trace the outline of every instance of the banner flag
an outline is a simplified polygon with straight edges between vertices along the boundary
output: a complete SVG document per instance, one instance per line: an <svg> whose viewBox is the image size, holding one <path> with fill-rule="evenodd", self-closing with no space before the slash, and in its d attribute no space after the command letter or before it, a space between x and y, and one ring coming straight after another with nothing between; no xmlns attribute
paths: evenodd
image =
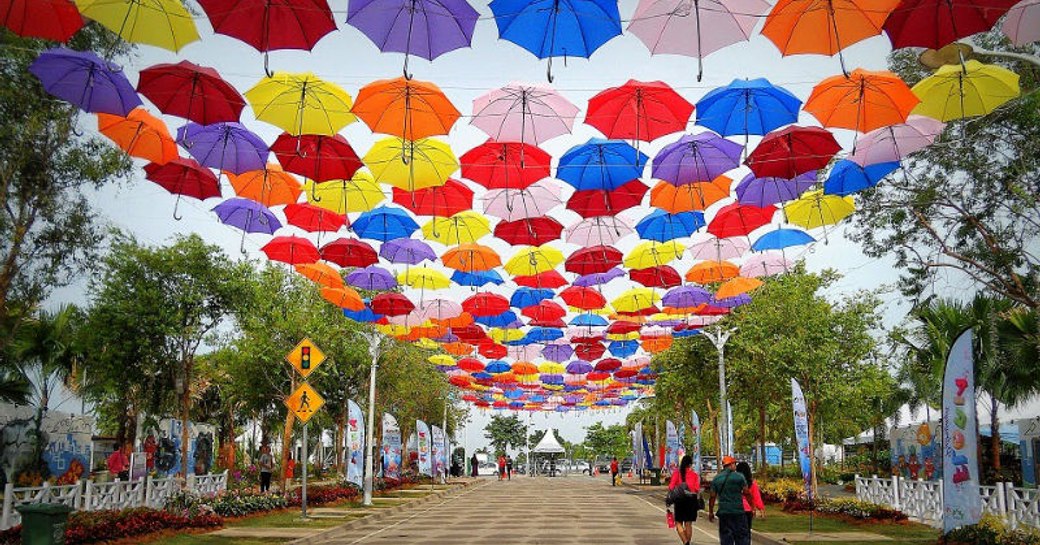
<svg viewBox="0 0 1040 545"><path fill-rule="evenodd" d="M733 412L732 407L729 401L727 401L726 414L727 412L727 442L726 447L728 455L735 455L734 431L733 420Z"/></svg>
<svg viewBox="0 0 1040 545"><path fill-rule="evenodd" d="M686 445L686 428L685 423L680 423L678 431L678 446L676 458L677 464L681 464L682 458L687 454Z"/></svg>
<svg viewBox="0 0 1040 545"><path fill-rule="evenodd" d="M801 388L796 379L792 378L791 383L795 434L799 457L799 463L808 500L813 502L812 483L811 446L809 432L805 399Z"/></svg>
<svg viewBox="0 0 1040 545"><path fill-rule="evenodd" d="M650 450L650 446L647 439L645 433L642 437L643 455L644 468L656 467L653 457Z"/></svg>
<svg viewBox="0 0 1040 545"><path fill-rule="evenodd" d="M638 474L645 466L641 445L642 441L642 422L637 422L631 434L633 458L633 468Z"/></svg>
<svg viewBox="0 0 1040 545"><path fill-rule="evenodd" d="M975 390L972 330L968 329L957 338L948 355L943 378L941 430L942 434L943 520L944 533L962 526L976 524L981 516L980 482L977 455L977 420Z"/></svg>
<svg viewBox="0 0 1040 545"><path fill-rule="evenodd" d="M679 438L675 424L670 420L666 420L665 463L665 467L670 471L675 471L678 467L678 461L677 457L679 446Z"/></svg>
<svg viewBox="0 0 1040 545"><path fill-rule="evenodd" d="M400 467L402 459L402 444L401 431L394 417L388 413L384 413L383 418L382 454L383 460L382 465L384 477L390 479L400 479Z"/></svg>
<svg viewBox="0 0 1040 545"><path fill-rule="evenodd" d="M699 416L697 412L693 410L692 415L692 423L693 427L691 431L693 435L693 441L691 454L693 459L693 468L699 473L701 470L701 426Z"/></svg>
<svg viewBox="0 0 1040 545"><path fill-rule="evenodd" d="M432 476L431 452L430 447L431 438L430 430L427 424L420 420L416 420L416 426L418 461L418 474L423 475Z"/></svg>
<svg viewBox="0 0 1040 545"><path fill-rule="evenodd" d="M348 400L348 416L346 433L347 451L347 481L355 484L359 487L363 485L363 466L365 447L364 417L361 408L352 400Z"/></svg>
<svg viewBox="0 0 1040 545"><path fill-rule="evenodd" d="M435 425L431 427L431 444L432 474L436 477L440 477L444 475L446 465L445 454L446 445L445 444L445 437L443 431Z"/></svg>

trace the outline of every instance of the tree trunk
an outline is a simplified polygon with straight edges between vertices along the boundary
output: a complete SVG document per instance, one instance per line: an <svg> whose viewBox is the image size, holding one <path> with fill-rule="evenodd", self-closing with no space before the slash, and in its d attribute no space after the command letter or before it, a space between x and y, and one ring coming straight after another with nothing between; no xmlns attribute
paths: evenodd
<svg viewBox="0 0 1040 545"><path fill-rule="evenodd" d="M190 421L191 395L191 390L190 386L192 378L193 364L193 356L186 356L183 362L183 370L184 380L181 393L181 425L182 423L180 463L181 470L179 474L181 478L186 478L188 471L188 459L190 435L189 429Z"/></svg>
<svg viewBox="0 0 1040 545"><path fill-rule="evenodd" d="M288 473L288 461L291 448L293 426L295 417L291 411L287 409L283 430L283 435L281 461L281 468L280 472L283 485L283 492L288 488L285 485L287 479L292 477ZM294 391L296 387L295 376L292 376L290 383L290 392Z"/></svg>
<svg viewBox="0 0 1040 545"><path fill-rule="evenodd" d="M995 471L999 471L1001 467L1000 453L1001 449L1001 440L999 428L999 401L995 398L991 396L991 454L992 458L991 462L991 466Z"/></svg>
<svg viewBox="0 0 1040 545"><path fill-rule="evenodd" d="M344 460L345 429L347 417L347 408L345 404L342 412L337 416L336 421L335 446L336 458L336 469L339 474L345 475Z"/></svg>
<svg viewBox="0 0 1040 545"><path fill-rule="evenodd" d="M224 469L231 469L235 467L236 460L235 453L235 439L234 414L233 409L229 406L225 415L226 419L224 427L224 435L221 439L221 447L223 452L221 458L221 464Z"/></svg>
<svg viewBox="0 0 1040 545"><path fill-rule="evenodd" d="M759 406L759 467L762 471L767 467L766 452L766 408L764 404Z"/></svg>

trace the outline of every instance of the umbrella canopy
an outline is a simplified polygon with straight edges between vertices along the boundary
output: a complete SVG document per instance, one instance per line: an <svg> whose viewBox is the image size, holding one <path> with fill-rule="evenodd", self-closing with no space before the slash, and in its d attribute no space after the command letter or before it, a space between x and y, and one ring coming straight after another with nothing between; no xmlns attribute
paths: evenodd
<svg viewBox="0 0 1040 545"><path fill-rule="evenodd" d="M874 186L886 176L900 167L900 162L890 162L864 166L845 158L835 164L823 185L824 193L831 195L848 195Z"/></svg>
<svg viewBox="0 0 1040 545"><path fill-rule="evenodd" d="M612 301L611 305L616 311L621 312L635 313L651 307L662 299L655 290L648 288L632 288L624 292Z"/></svg>
<svg viewBox="0 0 1040 545"><path fill-rule="evenodd" d="M593 138L584 144L571 147L560 159L557 170L557 177L579 190L589 190L593 189L612 190L641 177L648 157L630 145L622 141Z"/></svg>
<svg viewBox="0 0 1040 545"><path fill-rule="evenodd" d="M575 192L567 202L567 208L576 212L584 218L607 216L614 216L618 213L633 207L638 206L649 188L638 179L634 179L611 190L599 189L580 190Z"/></svg>
<svg viewBox="0 0 1040 545"><path fill-rule="evenodd" d="M732 181L729 177L720 176L708 182L698 182L676 185L666 181L658 182L651 190L650 205L674 214L683 212L702 211L716 202L730 196L730 188Z"/></svg>
<svg viewBox="0 0 1040 545"><path fill-rule="evenodd" d="M125 117L142 103L123 72L120 68L88 51L75 51L62 47L58 47L41 52L29 67L29 71L39 79L44 89L50 94L91 113L106 113Z"/></svg>
<svg viewBox="0 0 1040 545"><path fill-rule="evenodd" d="M569 305L576 308L584 310L594 310L602 308L606 305L606 298L598 291L588 287L572 286L560 292L560 298Z"/></svg>
<svg viewBox="0 0 1040 545"><path fill-rule="evenodd" d="M183 60L176 64L158 64L142 70L139 75L137 91L147 98L165 114L177 116L205 125L222 122L238 121L246 102L236 89L220 77L216 70Z"/></svg>
<svg viewBox="0 0 1040 545"><path fill-rule="evenodd" d="M347 141L341 136L306 135L295 136L284 133L279 136L271 147L271 151L275 153L280 163L287 171L295 173L320 183L332 180L350 180L363 164Z"/></svg>
<svg viewBox="0 0 1040 545"><path fill-rule="evenodd" d="M113 31L127 42L151 45L176 52L189 43L197 41L199 37L192 15L179 0L76 0L76 5L82 15Z"/></svg>
<svg viewBox="0 0 1040 545"><path fill-rule="evenodd" d="M357 312L362 311L366 309L365 303L354 289L344 286L339 287L326 287L321 289L321 293L322 297L334 305L345 310ZM302 265L296 265L297 268Z"/></svg>
<svg viewBox="0 0 1040 545"><path fill-rule="evenodd" d="M604 245L586 247L574 253L565 260L565 270L581 275L585 275L597 273L605 273L622 262L622 253L615 248ZM619 271L620 275L625 274Z"/></svg>
<svg viewBox="0 0 1040 545"><path fill-rule="evenodd" d="M206 13L215 32L235 38L262 52L288 49L311 50L318 41L337 28L327 0L199 0L199 4Z"/></svg>
<svg viewBox="0 0 1040 545"><path fill-rule="evenodd" d="M882 33L882 26L900 0L779 0L769 14L761 31L764 36L774 43L783 55L810 54L820 54L832 56L851 45Z"/></svg>
<svg viewBox="0 0 1040 545"><path fill-rule="evenodd" d="M388 316L400 316L408 314L415 309L415 305L405 296L399 293L381 293L373 298L370 305L373 311L378 314L382 314Z"/></svg>
<svg viewBox="0 0 1040 545"><path fill-rule="evenodd" d="M690 308L695 307L712 302L713 298L711 293L701 288L693 286L679 286L669 290L662 298L661 302L665 307L682 308Z"/></svg>
<svg viewBox="0 0 1040 545"><path fill-rule="evenodd" d="M364 162L372 172L378 182L388 184L407 191L443 186L451 175L460 167L458 161L448 144L434 139L423 139L414 141L400 138L386 138L376 142L364 158Z"/></svg>
<svg viewBox="0 0 1040 545"><path fill-rule="evenodd" d="M615 244L621 239L635 231L623 220L613 216L599 216L589 218L575 224L567 229L566 241L586 248L601 245L610 246Z"/></svg>
<svg viewBox="0 0 1040 545"><path fill-rule="evenodd" d="M564 228L558 221L549 217L535 217L509 221L499 221L494 230L494 236L512 245L541 245L559 239Z"/></svg>
<svg viewBox="0 0 1040 545"><path fill-rule="evenodd" d="M348 213L369 211L387 199L381 188L368 172L358 171L352 178L336 180L320 183L307 182L311 189L307 194L308 201L312 204L343 216Z"/></svg>
<svg viewBox="0 0 1040 545"><path fill-rule="evenodd" d="M785 125L797 122L799 111L802 104L801 100L782 87L776 86L763 78L747 80L733 80L729 85L715 89L706 94L696 105L697 124L706 127L723 136L742 135L763 135Z"/></svg>
<svg viewBox="0 0 1040 545"><path fill-rule="evenodd" d="M276 164L268 164L264 169L249 171L242 174L229 174L228 179L238 196L254 200L268 207L296 203L301 192L300 183L291 175L285 172Z"/></svg>
<svg viewBox="0 0 1040 545"><path fill-rule="evenodd" d="M472 209L474 192L461 182L449 178L442 186L419 189L412 191L407 191L397 187L393 187L393 202L406 208L417 215L424 215L446 217Z"/></svg>
<svg viewBox="0 0 1040 545"><path fill-rule="evenodd" d="M873 164L900 161L910 154L923 149L934 142L945 126L942 121L919 115L910 115L906 122L877 129L859 137L855 142L854 151L848 158L864 166Z"/></svg>
<svg viewBox="0 0 1040 545"><path fill-rule="evenodd" d="M938 49L959 39L992 29L999 20L1019 0L902 0L884 23L884 28L890 39L894 48L919 47Z"/></svg>
<svg viewBox="0 0 1040 545"><path fill-rule="evenodd" d="M321 257L316 247L306 238L294 236L280 236L274 238L261 248L270 260L283 262L292 265L304 263L314 263Z"/></svg>
<svg viewBox="0 0 1040 545"><path fill-rule="evenodd" d="M0 8L0 24L19 36L26 37L40 38L57 42L66 42L83 26L84 21L76 6L69 0L5 0Z"/></svg>
<svg viewBox="0 0 1040 545"><path fill-rule="evenodd" d="M357 119L351 112L352 100L349 94L341 88L310 73L291 73L277 72L261 81L244 93L257 119L278 127L290 135L312 134L332 136Z"/></svg>
<svg viewBox="0 0 1040 545"><path fill-rule="evenodd" d="M921 99L921 103L912 112L945 122L962 118L986 115L998 107L1020 95L1019 75L998 65L987 65L975 60L969 60L962 64L942 66L932 75L918 82L913 88L913 92Z"/></svg>
<svg viewBox="0 0 1040 545"><path fill-rule="evenodd" d="M666 265L655 266L638 269L633 269L629 272L629 276L632 280L641 284L647 287L669 287L676 286L682 283L682 280L678 273L673 267Z"/></svg>
<svg viewBox="0 0 1040 545"><path fill-rule="evenodd" d="M398 285L396 280L390 272L382 268L372 265L356 269L350 272L345 279L347 283L360 289L380 291L384 291L396 288Z"/></svg>
<svg viewBox="0 0 1040 545"><path fill-rule="evenodd" d="M695 107L666 84L660 81L644 82L630 80L621 86L610 88L599 93L590 99L585 118L586 123L600 130L607 138L616 139L639 140L649 142L668 134L683 131Z"/></svg>
<svg viewBox="0 0 1040 545"><path fill-rule="evenodd" d="M436 217L423 225L422 231L425 238L447 245L455 245L472 243L490 234L491 230L487 216L468 209L446 218Z"/></svg>
<svg viewBox="0 0 1040 545"><path fill-rule="evenodd" d="M718 211L707 227L707 232L715 235L720 238L746 236L756 229L769 223L777 210L775 206L758 207L737 202L729 204Z"/></svg>
<svg viewBox="0 0 1040 545"><path fill-rule="evenodd" d="M812 236L805 232L795 229L777 229L764 234L756 240L751 249L759 252L770 250L782 250L789 247L803 245L812 243L816 241Z"/></svg>
<svg viewBox="0 0 1040 545"><path fill-rule="evenodd" d="M681 185L714 180L729 170L737 168L743 148L738 144L709 132L692 135L684 135L677 141L664 147L653 159L652 171L653 177L666 181L675 185Z"/></svg>
<svg viewBox="0 0 1040 545"><path fill-rule="evenodd" d="M436 135L446 135L461 115L447 97L434 83L402 78L379 80L366 85L360 89L352 110L373 132L397 136L410 140L416 140Z"/></svg>
<svg viewBox="0 0 1040 545"><path fill-rule="evenodd" d="M662 242L688 237L705 225L704 215L699 212L682 212L675 214L671 214L663 210L655 210L638 222L635 228L639 234L640 238Z"/></svg>
<svg viewBox="0 0 1040 545"><path fill-rule="evenodd" d="M848 196L825 195L822 189L808 192L798 199L784 206L784 215L790 223L809 229L836 224L854 212L855 206L852 198Z"/></svg>
<svg viewBox="0 0 1040 545"><path fill-rule="evenodd" d="M871 71L858 68L849 74L829 77L817 84L805 104L804 109L818 119L823 126L849 129L863 133L883 127L905 122L909 114L920 101L902 79L894 73L886 71Z"/></svg>
<svg viewBox="0 0 1040 545"><path fill-rule="evenodd" d="M502 265L501 257L492 248L477 244L464 244L446 251L441 257L442 262L445 266L458 271L468 272L489 270Z"/></svg>
<svg viewBox="0 0 1040 545"><path fill-rule="evenodd" d="M340 238L323 245L319 251L322 259L344 267L365 267L378 263L378 257L375 250L368 244L360 240L344 238ZM357 286L367 289L362 286Z"/></svg>
<svg viewBox="0 0 1040 545"><path fill-rule="evenodd" d="M841 148L830 131L817 127L804 127L792 126L779 131L768 133L745 161L757 177L774 177L792 179L808 172L821 169L829 163L831 159Z"/></svg>
<svg viewBox="0 0 1040 545"><path fill-rule="evenodd" d="M344 227L346 220L345 216L337 214L329 210L307 203L295 203L285 206L284 213L289 223L309 232L334 232Z"/></svg>
<svg viewBox="0 0 1040 545"><path fill-rule="evenodd" d="M1022 47L1032 42L1040 41L1040 0L1022 0L1010 9L1001 28L1016 46Z"/></svg>
<svg viewBox="0 0 1040 545"><path fill-rule="evenodd" d="M742 295L754 290L763 285L763 282L755 278L736 277L727 281L721 285L715 294L715 298L719 300L735 297Z"/></svg>
<svg viewBox="0 0 1040 545"><path fill-rule="evenodd" d="M804 192L816 184L817 171L810 171L792 179L769 177L757 177L752 173L748 174L736 187L735 192L740 203L754 206L763 207L796 199Z"/></svg>
<svg viewBox="0 0 1040 545"><path fill-rule="evenodd" d="M162 187L172 194L187 196L201 200L212 197L219 197L221 193L217 178L212 172L190 159L178 158L161 165L152 163L144 167L146 178Z"/></svg>
<svg viewBox="0 0 1040 545"><path fill-rule="evenodd" d="M502 285L504 281L499 273L494 270L465 272L456 270L451 276L451 280L460 286L479 287L489 284Z"/></svg>
<svg viewBox="0 0 1040 545"><path fill-rule="evenodd" d="M267 145L255 134L238 122L225 122L208 125L201 125L190 122L177 130L177 142L194 158L202 165L236 174L241 174L248 171L262 169L266 166L269 152Z"/></svg>
<svg viewBox="0 0 1040 545"><path fill-rule="evenodd" d="M629 268L634 269L642 269L666 264L680 257L686 246L673 242L662 243L650 240L640 243L628 253L624 260L624 265Z"/></svg>
<svg viewBox="0 0 1040 545"><path fill-rule="evenodd" d="M524 189L501 189L488 191L482 198L485 214L495 216L507 221L543 216L561 203L559 190L557 184L542 184L538 183L529 186Z"/></svg>
<svg viewBox="0 0 1040 545"><path fill-rule="evenodd" d="M352 223L352 229L361 238L377 240L384 242L399 238L407 238L420 227L406 211L384 205L362 214Z"/></svg>
<svg viewBox="0 0 1040 545"><path fill-rule="evenodd" d="M483 131L496 141L530 143L538 145L545 141L571 132L574 121L579 111L577 107L550 87L534 84L513 83L498 89L493 90L475 99L473 103L473 113L470 123Z"/></svg>
<svg viewBox="0 0 1040 545"><path fill-rule="evenodd" d="M397 238L383 243L380 248L380 256L392 263L401 264L415 265L424 261L433 261L437 259L436 254L430 246L421 240L406 238Z"/></svg>
<svg viewBox="0 0 1040 545"><path fill-rule="evenodd" d="M549 270L533 275L522 275L516 276L512 279L517 285L535 288L548 288L553 289L565 286L569 283L557 270Z"/></svg>
<svg viewBox="0 0 1040 545"><path fill-rule="evenodd" d="M775 274L783 273L791 269L792 265L782 254L770 252L753 256L746 261L740 268L740 276L751 277L771 276Z"/></svg>
<svg viewBox="0 0 1040 545"><path fill-rule="evenodd" d="M432 60L447 52L470 46L473 33L479 14L466 0L349 0L346 22L363 33L383 52L405 53L405 73L408 73L407 56L413 55Z"/></svg>
<svg viewBox="0 0 1040 545"><path fill-rule="evenodd" d="M551 157L547 152L533 145L516 142L499 142L490 140L472 149L461 156L463 177L474 181L489 189L524 189L541 180L549 177Z"/></svg>
<svg viewBox="0 0 1040 545"><path fill-rule="evenodd" d="M250 199L238 198L231 198L221 203L212 209L223 224L233 226L245 232L253 233L257 232L272 234L280 228L281 224L273 213L261 204Z"/></svg>
<svg viewBox="0 0 1040 545"><path fill-rule="evenodd" d="M144 108L138 107L125 117L102 113L97 116L97 129L129 155L158 164L164 164L178 157L179 152L176 143L170 135L164 122L150 114Z"/></svg>
<svg viewBox="0 0 1040 545"><path fill-rule="evenodd" d="M523 248L507 261L504 267L505 271L512 275L535 275L555 268L565 260L562 252L550 246L544 245L536 247Z"/></svg>
<svg viewBox="0 0 1040 545"><path fill-rule="evenodd" d="M720 282L739 276L739 267L727 261L722 261L708 260L696 264L688 270L685 276L685 280L701 284L706 284Z"/></svg>
<svg viewBox="0 0 1040 545"><path fill-rule="evenodd" d="M398 274L397 279L399 284L404 285L423 290L438 290L448 288L451 283L450 279L438 270L427 267L410 267L405 272Z"/></svg>
<svg viewBox="0 0 1040 545"><path fill-rule="evenodd" d="M475 317L482 316L493 316L501 314L509 310L510 306L509 300L500 295L489 293L479 293L465 299L462 303L462 309Z"/></svg>
<svg viewBox="0 0 1040 545"><path fill-rule="evenodd" d="M309 279L322 286L330 288L345 288L343 279L338 271L334 268L324 263L316 262L318 263L306 263L294 265L294 269L300 274ZM363 302L361 307L364 307Z"/></svg>

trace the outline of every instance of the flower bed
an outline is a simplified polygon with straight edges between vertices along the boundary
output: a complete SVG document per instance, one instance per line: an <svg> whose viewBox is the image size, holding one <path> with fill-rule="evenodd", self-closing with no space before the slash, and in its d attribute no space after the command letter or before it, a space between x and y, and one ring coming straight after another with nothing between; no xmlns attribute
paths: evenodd
<svg viewBox="0 0 1040 545"><path fill-rule="evenodd" d="M1036 545L1040 544L1040 531L1032 528L1024 528L1012 529L999 517L987 514L982 517L978 524L959 528L940 538L938 544L943 545Z"/></svg>
<svg viewBox="0 0 1040 545"><path fill-rule="evenodd" d="M195 528L218 528L224 523L221 517L210 514L203 514L195 516L185 516L167 511L147 508L133 508L135 509L82 512L75 512L70 515L65 534L66 543L70 545L96 543L128 538L165 530L177 530ZM6 545L21 543L21 526L17 526L0 533L0 542Z"/></svg>
<svg viewBox="0 0 1040 545"><path fill-rule="evenodd" d="M905 522L909 517L901 511L882 505L851 498L823 498L810 503L804 496L797 496L784 502L782 510L785 512L794 513L814 510L817 514L833 516L854 521L887 522Z"/></svg>
<svg viewBox="0 0 1040 545"><path fill-rule="evenodd" d="M805 486L801 480L783 478L765 482L759 482L760 491L764 501L767 503L784 503L799 497L804 494Z"/></svg>
<svg viewBox="0 0 1040 545"><path fill-rule="evenodd" d="M352 485L328 485L324 486L308 486L308 505L318 505L330 503L343 500L352 500L357 499L360 495L359 489ZM301 505L301 489L297 488L291 492L288 498L288 506L297 506Z"/></svg>

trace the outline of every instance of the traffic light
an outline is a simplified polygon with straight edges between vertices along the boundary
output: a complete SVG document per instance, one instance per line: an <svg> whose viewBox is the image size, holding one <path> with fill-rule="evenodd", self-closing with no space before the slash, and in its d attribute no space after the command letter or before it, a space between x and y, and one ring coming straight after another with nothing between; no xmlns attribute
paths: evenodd
<svg viewBox="0 0 1040 545"><path fill-rule="evenodd" d="M307 346L301 348L301 361L300 361L302 369L309 369L311 365L311 348Z"/></svg>

